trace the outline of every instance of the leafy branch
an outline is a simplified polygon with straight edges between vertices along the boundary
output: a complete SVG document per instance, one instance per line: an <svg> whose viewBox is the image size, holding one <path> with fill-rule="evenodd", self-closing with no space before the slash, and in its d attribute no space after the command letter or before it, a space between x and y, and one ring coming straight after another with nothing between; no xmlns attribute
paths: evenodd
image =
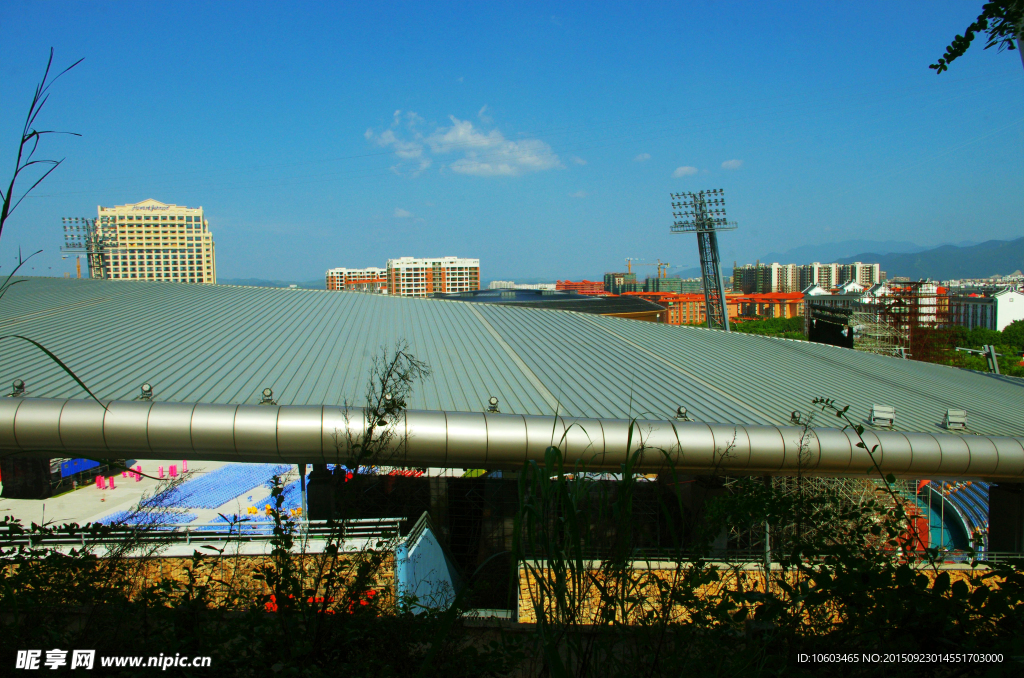
<svg viewBox="0 0 1024 678"><path fill-rule="evenodd" d="M1015 39L1019 44L1024 28L1024 0L1000 0L986 3L977 19L969 25L963 35L956 35L942 57L928 67L939 73L946 71L950 63L965 54L977 33L988 31L988 40L985 49L998 45L998 51L1019 49L1020 45L1015 45Z"/></svg>
<svg viewBox="0 0 1024 678"><path fill-rule="evenodd" d="M845 422L842 430L852 430L858 438L857 447L865 450L868 454L874 469L882 480L887 493L893 501L898 519L906 518L913 546L922 543L917 528L916 522L909 517L903 507L904 501L892 486L897 482L893 473L885 474L882 469L875 454L879 447L877 443L869 447L863 436L865 429L863 425L854 423L848 415L849 404L840 408L834 399L824 398L814 398L813 404L818 405L822 411L830 411Z"/></svg>
<svg viewBox="0 0 1024 678"><path fill-rule="evenodd" d="M6 192L0 189L0 196L2 203L0 210L0 236L8 218L28 195L62 163L64 159L58 160L43 159L37 160L34 156L44 135L57 134L82 135L71 132L60 132L52 130L39 130L34 127L36 120L49 98L49 89L56 80L82 62L82 58L69 66L51 79L50 75L53 59L53 49L51 48L48 62L42 79L37 86L25 122L17 155L15 169ZM35 165L48 166L44 173L16 200L14 200L17 182L22 173Z"/></svg>

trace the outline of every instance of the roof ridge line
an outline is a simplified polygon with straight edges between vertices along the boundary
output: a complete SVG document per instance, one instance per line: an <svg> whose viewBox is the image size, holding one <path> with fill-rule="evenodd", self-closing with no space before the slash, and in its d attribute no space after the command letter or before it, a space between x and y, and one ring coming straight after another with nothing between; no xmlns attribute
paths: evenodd
<svg viewBox="0 0 1024 678"><path fill-rule="evenodd" d="M751 405L735 398L724 391L680 366L674 362L646 348L608 328L591 316L587 316L586 320L606 332L625 342L644 353L713 391L725 399L751 412L761 415L771 425L778 425L772 422L779 420Z"/></svg>
<svg viewBox="0 0 1024 678"><path fill-rule="evenodd" d="M552 409L553 413L558 413L560 409L559 402L515 351L485 318L473 304L468 303L467 307L510 358L539 392Z"/></svg>

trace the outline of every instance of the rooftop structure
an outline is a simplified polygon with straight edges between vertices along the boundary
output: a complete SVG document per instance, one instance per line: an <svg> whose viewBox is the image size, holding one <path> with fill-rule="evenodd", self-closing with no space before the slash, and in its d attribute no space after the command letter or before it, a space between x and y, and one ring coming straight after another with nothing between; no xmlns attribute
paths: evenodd
<svg viewBox="0 0 1024 678"><path fill-rule="evenodd" d="M491 281L488 286L488 290L503 289L545 290L555 290L557 287L557 283L531 283L519 284L512 281Z"/></svg>
<svg viewBox="0 0 1024 678"><path fill-rule="evenodd" d="M584 280L579 281L559 280L555 283L555 291L572 292L585 295L598 295L613 294L608 290L606 285L600 281Z"/></svg>
<svg viewBox="0 0 1024 678"><path fill-rule="evenodd" d="M447 294L434 293L433 298L482 303L488 303L577 312L660 323L666 314L663 306L641 298L627 295L623 296L584 294L569 291L551 290L483 290L479 291Z"/></svg>
<svg viewBox="0 0 1024 678"><path fill-rule="evenodd" d="M483 412L491 395L500 399L502 413L627 418L643 413L648 418L671 418L680 405L697 421L787 425L793 411L807 412L814 397L833 397L861 419L879 402L896 407L898 429L947 436L938 424L949 407L966 409L974 433L1024 436L1019 404L1022 380L797 341L499 304L475 304L380 295L334 294L323 291L142 283L124 286L115 281L29 278L9 290L0 309L0 330L34 338L56 354L102 398L131 400L145 381L152 384L154 402L260 403L262 389L270 387L281 405L338 405L361 402L374 356L380 347L405 339L411 353L431 366L434 374L413 391L410 409ZM27 398L83 398L85 394L64 371L33 346L8 339L0 356L0 385L23 379Z"/></svg>

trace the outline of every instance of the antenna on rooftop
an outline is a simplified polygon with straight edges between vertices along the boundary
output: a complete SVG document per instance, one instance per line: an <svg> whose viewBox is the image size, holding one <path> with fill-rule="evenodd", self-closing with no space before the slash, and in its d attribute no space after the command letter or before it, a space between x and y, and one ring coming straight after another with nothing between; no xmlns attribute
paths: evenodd
<svg viewBox="0 0 1024 678"><path fill-rule="evenodd" d="M701 264L708 328L730 331L723 281L721 276L717 232L737 228L736 222L727 222L725 210L724 188L671 194L674 220L671 233L683 233L696 232Z"/></svg>

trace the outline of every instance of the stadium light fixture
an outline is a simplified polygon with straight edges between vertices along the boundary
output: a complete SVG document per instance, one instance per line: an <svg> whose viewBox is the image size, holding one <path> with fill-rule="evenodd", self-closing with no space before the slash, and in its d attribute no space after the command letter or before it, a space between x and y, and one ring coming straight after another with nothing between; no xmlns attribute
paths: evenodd
<svg viewBox="0 0 1024 678"><path fill-rule="evenodd" d="M146 382L141 385L140 389L140 393L139 400L152 400L153 394L153 388L150 382Z"/></svg>
<svg viewBox="0 0 1024 678"><path fill-rule="evenodd" d="M875 426L884 426L890 428L894 427L895 415L895 409L893 406L873 405L870 414L870 423Z"/></svg>
<svg viewBox="0 0 1024 678"><path fill-rule="evenodd" d="M21 378L15 379L12 383L12 390L10 396L13 397L21 397L25 392L25 383Z"/></svg>
<svg viewBox="0 0 1024 678"><path fill-rule="evenodd" d="M966 428L967 411L963 409L947 409L943 422L944 426L947 430L965 430Z"/></svg>
<svg viewBox="0 0 1024 678"><path fill-rule="evenodd" d="M488 407L487 411L491 413L499 413L498 405L498 401L499 402L497 397L491 396L488 401Z"/></svg>
<svg viewBox="0 0 1024 678"><path fill-rule="evenodd" d="M277 405L273 397L273 393L272 388L268 387L263 389L262 393L262 397L260 403L262 405Z"/></svg>

